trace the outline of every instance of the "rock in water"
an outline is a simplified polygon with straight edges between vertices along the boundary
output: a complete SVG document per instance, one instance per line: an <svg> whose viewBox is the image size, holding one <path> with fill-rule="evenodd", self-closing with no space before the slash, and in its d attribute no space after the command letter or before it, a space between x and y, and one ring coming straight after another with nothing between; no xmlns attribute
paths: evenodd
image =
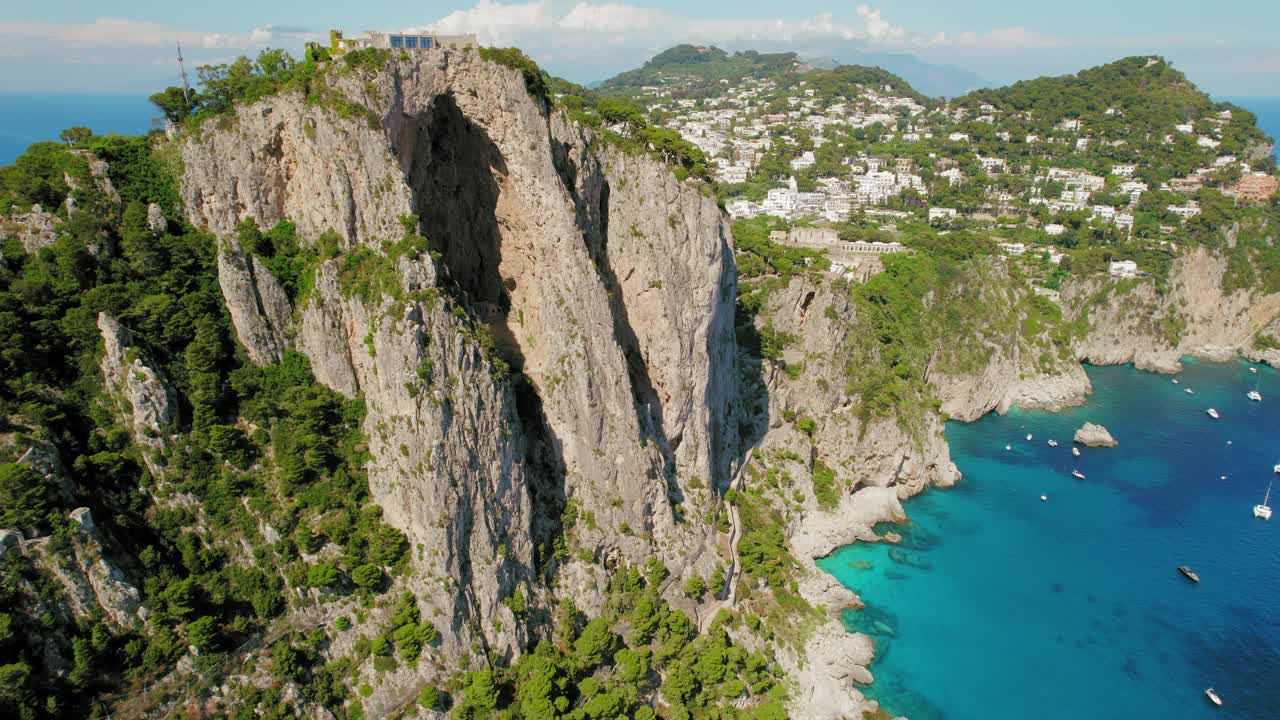
<svg viewBox="0 0 1280 720"><path fill-rule="evenodd" d="M1100 425L1092 423L1085 423L1081 428L1077 430L1074 436L1074 442L1091 447L1112 447L1118 444L1106 428Z"/></svg>

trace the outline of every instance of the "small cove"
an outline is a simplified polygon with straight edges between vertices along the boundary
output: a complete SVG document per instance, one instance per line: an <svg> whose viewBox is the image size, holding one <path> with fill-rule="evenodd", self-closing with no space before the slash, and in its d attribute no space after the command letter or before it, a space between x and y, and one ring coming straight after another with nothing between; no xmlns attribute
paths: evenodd
<svg viewBox="0 0 1280 720"><path fill-rule="evenodd" d="M928 491L904 504L912 522L879 528L903 534L902 544L857 544L839 549L818 564L861 597L867 608L845 613L846 626L876 639L875 684L863 690L893 714L917 720L995 720L1034 717L1045 720L1087 717L1275 718L1280 699L1280 524L1252 517L1280 458L1280 371L1241 362L1218 364L1187 360L1178 380L1125 367L1088 367L1095 391L1085 406L1060 413L1020 411L947 426L954 459L966 478L952 489ZM1108 426L1121 445L1108 449L1083 448L1080 458L1071 457L1071 434L1087 420ZM1201 693L1213 685L1227 704L1215 712ZM1175 570L1184 563L1199 572L1203 582L1194 587ZM1256 384L1265 397L1261 404L1245 399ZM1223 418L1214 422L1204 411L1216 406ZM1082 481L1070 476L1076 467L1088 477Z"/></svg>

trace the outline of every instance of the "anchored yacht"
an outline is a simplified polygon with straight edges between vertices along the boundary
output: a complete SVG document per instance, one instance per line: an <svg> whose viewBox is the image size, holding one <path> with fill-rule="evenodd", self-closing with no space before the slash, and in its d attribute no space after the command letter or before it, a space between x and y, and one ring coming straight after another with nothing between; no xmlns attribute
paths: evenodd
<svg viewBox="0 0 1280 720"><path fill-rule="evenodd" d="M1262 504L1255 505L1253 511L1255 517L1261 518L1266 520L1270 520L1272 515L1272 509L1269 505L1269 495L1271 488L1271 483L1269 483L1267 491Z"/></svg>

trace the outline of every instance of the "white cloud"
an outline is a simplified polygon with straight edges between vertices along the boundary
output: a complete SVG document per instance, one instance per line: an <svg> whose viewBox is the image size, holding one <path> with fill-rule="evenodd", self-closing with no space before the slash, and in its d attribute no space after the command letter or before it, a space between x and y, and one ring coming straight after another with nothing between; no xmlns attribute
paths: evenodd
<svg viewBox="0 0 1280 720"><path fill-rule="evenodd" d="M535 30L544 30L552 27L553 15L549 0L540 0L524 4L494 2L490 0L482 0L469 10L457 10L420 28L409 28L413 30L427 30L444 34L475 33L483 44L506 45L515 43L517 39Z"/></svg>
<svg viewBox="0 0 1280 720"><path fill-rule="evenodd" d="M894 25L883 19L880 9L874 9L865 4L857 6L857 15L866 22L866 33L871 40L877 42L902 40L906 35L906 31L901 27Z"/></svg>
<svg viewBox="0 0 1280 720"><path fill-rule="evenodd" d="M578 2L557 23L558 27L568 30L593 32L626 33L649 30L658 26L670 26L674 19L667 15L658 11L620 3L593 4L588 2Z"/></svg>
<svg viewBox="0 0 1280 720"><path fill-rule="evenodd" d="M942 33L931 35L914 32L887 19L881 9L863 3L855 7L855 17L849 20L838 19L831 13L820 13L808 18L746 18L690 19L679 15L621 2L596 3L580 0L566 9L557 10L549 0L520 3L481 0L471 8L452 12L420 28L445 33L475 33L484 45L519 45L546 57L551 54L563 55L564 48L610 47L612 51L630 47L660 49L682 41L724 44L765 43L775 47L784 44L796 45L824 41L849 41L871 48L901 49L955 47L1005 50L1050 46L1057 40L1018 27L961 33L953 36Z"/></svg>
<svg viewBox="0 0 1280 720"><path fill-rule="evenodd" d="M927 44L931 46L1002 51L1023 50L1057 47L1069 44L1065 38L1037 33L1020 26L1015 27L996 29L981 33L971 32L964 32L949 36L941 32L930 38Z"/></svg>
<svg viewBox="0 0 1280 720"><path fill-rule="evenodd" d="M19 52L55 49L62 53L68 48L76 50L117 50L173 47L178 41L192 48L245 48L264 47L273 43L296 43L317 37L305 30L297 28L275 28L271 25L260 26L243 33L209 33L181 30L158 23L114 18L99 18L89 23L56 23L37 21L0 21L0 43Z"/></svg>

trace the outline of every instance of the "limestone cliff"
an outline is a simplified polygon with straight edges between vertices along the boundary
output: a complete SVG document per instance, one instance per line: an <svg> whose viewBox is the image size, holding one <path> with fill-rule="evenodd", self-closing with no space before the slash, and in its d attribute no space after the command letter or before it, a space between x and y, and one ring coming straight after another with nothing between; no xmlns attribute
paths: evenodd
<svg viewBox="0 0 1280 720"><path fill-rule="evenodd" d="M157 461L155 451L164 447L166 435L177 418L177 400L174 391L161 372L148 362L135 343L131 332L105 313L99 313L97 323L103 341L104 351L101 362L101 370L110 399L129 429L135 443L153 449L144 455L148 465L155 469Z"/></svg>
<svg viewBox="0 0 1280 720"><path fill-rule="evenodd" d="M371 455L370 486L388 521L405 532L415 548L415 577L432 591L427 600L451 622L445 641L453 658L465 653L475 635L500 653L517 653L526 641L524 630L502 603L518 587L538 597L530 582L550 564L551 541L567 502L594 519L594 527L579 525L574 538L597 559L625 559L637 565L656 553L677 573L708 573L714 557L713 528L683 520L715 502L712 487L726 485L741 448L733 316L735 275L725 219L715 202L655 160L605 146L527 93L521 75L466 52L435 52L394 61L379 73L333 72L330 89L378 118L350 119L288 93L237 109L232 123L209 123L183 143L183 193L188 220L220 238L220 283L239 339L254 362L271 363L290 345L309 356L317 379L345 395L364 397ZM235 228L245 218L267 227L288 218L308 244L330 229L340 236L343 255L319 263L311 290L292 308L267 268L235 243ZM394 278L354 278L350 256L371 250ZM390 250L408 232L428 237L430 253ZM581 606L590 607L596 581L578 571Z"/></svg>
<svg viewBox="0 0 1280 720"><path fill-rule="evenodd" d="M288 344L288 334L293 309L285 292L271 272L253 254L246 254L235 239L219 240L218 257L218 280L234 327L250 359L259 365L279 362Z"/></svg>

